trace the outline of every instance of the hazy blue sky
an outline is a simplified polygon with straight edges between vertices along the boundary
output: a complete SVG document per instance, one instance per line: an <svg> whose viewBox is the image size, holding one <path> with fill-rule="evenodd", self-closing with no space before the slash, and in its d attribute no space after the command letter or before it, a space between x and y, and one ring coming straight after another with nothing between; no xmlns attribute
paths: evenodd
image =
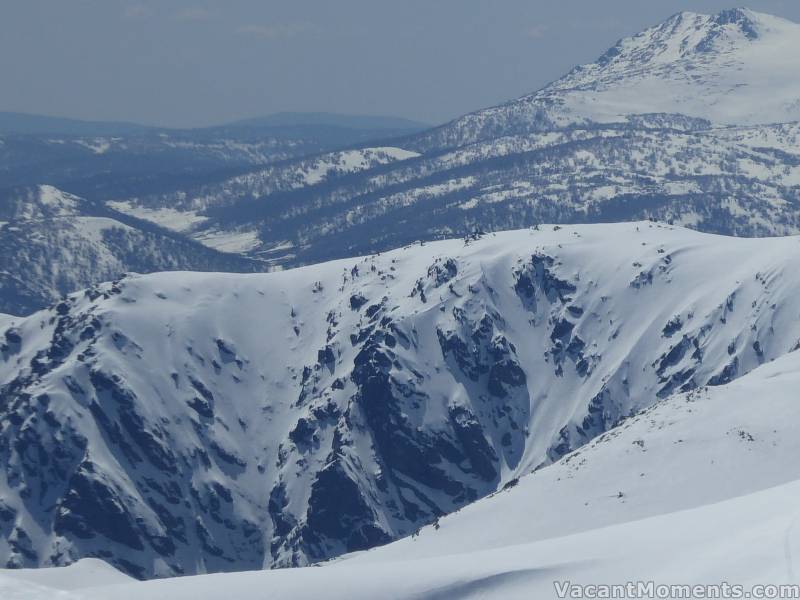
<svg viewBox="0 0 800 600"><path fill-rule="evenodd" d="M678 11L715 12L732 6L727 0L325 0L0 0L0 109L97 119L119 119L178 126L200 125L280 111L322 111L403 116L434 123L533 91L579 63L592 60L619 38L656 23ZM800 21L800 0L751 0L749 7Z"/></svg>

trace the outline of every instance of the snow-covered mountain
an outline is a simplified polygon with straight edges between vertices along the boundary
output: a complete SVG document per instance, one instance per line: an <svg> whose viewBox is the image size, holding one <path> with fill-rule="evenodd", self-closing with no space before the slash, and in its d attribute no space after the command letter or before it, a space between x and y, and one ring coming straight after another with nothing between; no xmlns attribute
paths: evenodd
<svg viewBox="0 0 800 600"><path fill-rule="evenodd" d="M708 121L714 125L750 126L800 121L800 84L795 76L800 52L800 24L740 7L712 15L683 12L632 37L620 40L595 62L581 66L537 92L514 101L465 116L423 137L432 146L456 146L524 131L541 131L593 124L626 123L658 125L659 115L678 115Z"/></svg>
<svg viewBox="0 0 800 600"><path fill-rule="evenodd" d="M70 599L130 598L210 600L232 595L241 600L341 598L372 599L557 598L555 583L617 585L629 581L653 582L657 585L740 584L746 592L754 584L795 584L800 537L796 525L800 470L794 457L800 449L794 426L799 416L796 390L800 381L800 353L795 351L757 369L735 381L718 387L703 387L664 399L550 466L512 482L501 492L475 503L394 544L347 556L318 568L292 569L133 582L102 568L97 562L83 561L65 569L0 572L0 586L24 600L43 600L64 589L74 594Z"/></svg>
<svg viewBox="0 0 800 600"><path fill-rule="evenodd" d="M226 255L106 208L50 186L39 186L11 192L0 199L0 311L18 315L31 313L56 301L63 295L102 281L114 279L127 272L148 272L170 270L221 270L251 272L264 269L261 265L238 256Z"/></svg>
<svg viewBox="0 0 800 600"><path fill-rule="evenodd" d="M594 63L579 67L540 91L506 104L469 114L439 128L392 142L394 160L363 162L364 168L330 171L326 177L308 178L309 165L335 163L336 155L320 155L193 187L114 199L116 209L163 224L212 247L235 249L278 265L293 266L386 250L417 240L441 239L481 231L513 229L544 222L611 222L652 218L715 233L749 236L800 234L800 84L794 74L800 71L800 25L742 8L713 15L682 13L653 28L619 42Z"/></svg>
<svg viewBox="0 0 800 600"><path fill-rule="evenodd" d="M133 276L76 295L1 332L0 393L5 400L0 425L2 476L2 562L13 567L66 564L82 557L100 557L139 577L307 564L403 537L441 516L517 481L519 476L557 460L609 430L622 419L676 393L725 384L800 345L800 238L740 239L708 235L648 222L634 224L546 227L409 247L389 253L270 274L239 275L176 273Z"/></svg>

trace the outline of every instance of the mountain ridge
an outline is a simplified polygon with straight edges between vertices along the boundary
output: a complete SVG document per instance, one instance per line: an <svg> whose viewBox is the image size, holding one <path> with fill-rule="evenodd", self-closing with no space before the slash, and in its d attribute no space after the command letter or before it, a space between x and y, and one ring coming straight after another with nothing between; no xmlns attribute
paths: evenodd
<svg viewBox="0 0 800 600"><path fill-rule="evenodd" d="M164 133L175 132L200 132L228 128L245 128L249 127L274 128L328 126L346 129L380 130L384 129L405 132L427 128L427 124L400 117L374 115L356 115L322 112L278 112L267 115L245 118L202 126L190 127L176 127L146 124L124 121L99 121L22 112L0 111L0 135L61 135L91 137Z"/></svg>
<svg viewBox="0 0 800 600"><path fill-rule="evenodd" d="M169 273L127 277L74 295L45 311L17 321L0 335L0 393L8 400L0 419L4 529L3 563L18 567L67 563L95 555L138 577L303 565L395 540L583 446L629 416L671 395L706 385L723 385L799 346L797 238L747 240L706 235L649 222L629 224L545 227L407 247L390 253L267 274Z"/></svg>

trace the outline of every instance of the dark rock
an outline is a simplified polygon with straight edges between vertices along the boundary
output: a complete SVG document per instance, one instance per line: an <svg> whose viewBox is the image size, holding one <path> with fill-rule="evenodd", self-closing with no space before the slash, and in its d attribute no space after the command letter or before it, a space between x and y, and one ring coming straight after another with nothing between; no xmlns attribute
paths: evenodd
<svg viewBox="0 0 800 600"><path fill-rule="evenodd" d="M54 530L57 534L69 537L74 536L81 539L90 539L97 535L102 535L111 540L135 550L143 550L144 546L134 518L128 511L126 502L121 499L113 488L96 469L93 463L84 461L68 481L68 489L56 511L54 523Z"/></svg>

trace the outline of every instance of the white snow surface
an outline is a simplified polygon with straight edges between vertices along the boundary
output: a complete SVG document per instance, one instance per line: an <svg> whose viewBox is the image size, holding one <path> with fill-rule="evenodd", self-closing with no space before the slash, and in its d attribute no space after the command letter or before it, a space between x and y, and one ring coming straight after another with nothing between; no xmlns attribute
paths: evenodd
<svg viewBox="0 0 800 600"><path fill-rule="evenodd" d="M107 153L112 148L112 144L117 141L104 138L93 138L95 139L81 140L76 140L75 143L84 147L90 150L97 155L101 155Z"/></svg>
<svg viewBox="0 0 800 600"><path fill-rule="evenodd" d="M145 582L115 582L61 597L79 600L101 599L204 600L232 597L243 600L342 598L365 599L557 598L554 582L613 585L638 580L668 585L737 584L748 590L755 584L796 584L800 557L800 512L795 501L800 490L800 467L795 459L800 448L794 425L800 417L800 404L796 391L800 382L800 353L793 352L725 386L701 389L665 399L554 464L522 478L517 485L471 505L410 537L384 547L348 556L320 567L188 577ZM0 572L0 585L18 584L11 598L35 600L54 597L38 585L72 591L69 569L25 572L23 579L37 584L23 587L11 572Z"/></svg>
<svg viewBox="0 0 800 600"><path fill-rule="evenodd" d="M239 253L246 253L257 249L261 244L258 231L245 229L220 231L215 229L208 229L195 234L191 237L206 246L222 252Z"/></svg>
<svg viewBox="0 0 800 600"><path fill-rule="evenodd" d="M118 211L146 221L149 221L158 225L177 232L184 232L189 231L194 227L206 221L207 217L202 216L193 211L180 211L173 208L164 207L158 208L149 208L142 206L137 206L128 201L110 201L106 204L111 208Z"/></svg>
<svg viewBox="0 0 800 600"><path fill-rule="evenodd" d="M75 196L49 185L39 185L40 202L46 206L59 211L64 215L73 214L78 203L79 199Z"/></svg>
<svg viewBox="0 0 800 600"><path fill-rule="evenodd" d="M5 600L22 600L26 598L54 598L66 600L78 599L80 596L70 593L95 587L115 585L132 582L133 580L115 569L107 563L98 559L83 559L71 565L56 569L25 569L0 571L0 596Z"/></svg>
<svg viewBox="0 0 800 600"><path fill-rule="evenodd" d="M41 185L29 190L26 199L20 202L13 216L13 220L38 220L46 218L53 218L74 216L79 214L79 207L82 199L50 185Z"/></svg>
<svg viewBox="0 0 800 600"><path fill-rule="evenodd" d="M371 168L377 165L417 157L418 153L394 147L378 147L355 150L345 151L324 155L310 165L303 175L304 183L308 185L313 185L324 181L332 172L351 173Z"/></svg>

